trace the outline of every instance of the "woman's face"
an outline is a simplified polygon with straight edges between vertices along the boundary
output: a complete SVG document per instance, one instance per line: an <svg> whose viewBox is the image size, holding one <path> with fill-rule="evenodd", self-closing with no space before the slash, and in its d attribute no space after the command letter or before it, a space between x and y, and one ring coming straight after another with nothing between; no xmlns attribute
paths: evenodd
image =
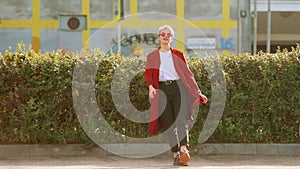
<svg viewBox="0 0 300 169"><path fill-rule="evenodd" d="M160 32L158 36L158 40L159 40L161 44L169 44L172 40L173 35L172 34L170 30L168 29L164 29L161 31Z"/></svg>

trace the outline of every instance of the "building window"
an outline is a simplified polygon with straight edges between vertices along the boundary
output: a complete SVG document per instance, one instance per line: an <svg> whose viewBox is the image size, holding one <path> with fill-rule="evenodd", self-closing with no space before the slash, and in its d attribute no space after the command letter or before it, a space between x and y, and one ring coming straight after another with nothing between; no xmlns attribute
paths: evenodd
<svg viewBox="0 0 300 169"><path fill-rule="evenodd" d="M111 0L100 0L102 1L96 0L90 0L90 15L91 20L113 20L113 1Z"/></svg>
<svg viewBox="0 0 300 169"><path fill-rule="evenodd" d="M150 20L155 20L162 19L162 20L166 19L170 20L172 19L176 19L176 0L170 1L154 0L148 1L150 0L138 0L138 5L139 19ZM151 12L151 14L148 13Z"/></svg>
<svg viewBox="0 0 300 169"><path fill-rule="evenodd" d="M222 18L222 0L200 0L202 1L196 0L185 0L185 9L184 7L185 13L185 19L192 20L221 20Z"/></svg>
<svg viewBox="0 0 300 169"><path fill-rule="evenodd" d="M53 1L45 0L40 0L40 15L41 19L46 20L57 20L60 14L80 14L82 13L81 6L81 0L74 0L70 1L60 0Z"/></svg>

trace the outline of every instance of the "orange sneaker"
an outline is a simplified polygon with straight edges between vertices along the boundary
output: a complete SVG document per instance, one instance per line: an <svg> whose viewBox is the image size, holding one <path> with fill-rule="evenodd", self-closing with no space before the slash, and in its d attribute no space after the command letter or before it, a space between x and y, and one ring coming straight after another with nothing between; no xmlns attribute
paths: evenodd
<svg viewBox="0 0 300 169"><path fill-rule="evenodd" d="M188 166L188 163L190 159L190 155L188 150L186 149L182 150L181 151L180 158L179 163L180 163L185 166Z"/></svg>

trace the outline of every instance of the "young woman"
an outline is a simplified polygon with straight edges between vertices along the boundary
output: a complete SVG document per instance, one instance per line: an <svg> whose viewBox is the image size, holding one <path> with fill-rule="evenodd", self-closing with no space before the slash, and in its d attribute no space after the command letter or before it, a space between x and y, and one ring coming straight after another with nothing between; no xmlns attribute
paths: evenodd
<svg viewBox="0 0 300 169"><path fill-rule="evenodd" d="M171 150L174 154L173 165L188 165L188 161L190 160L190 155L188 149L188 144L189 140L187 122L188 120L192 120L192 116L193 108L200 103L205 104L207 100L206 96L202 94L194 78L194 76L190 70L185 57L182 51L173 48L169 45L174 37L174 31L168 24L158 28L158 39L160 43L160 47L148 54L147 59L145 74L144 74L151 101L151 112L149 130L149 134L152 135L162 132L167 136Z"/></svg>

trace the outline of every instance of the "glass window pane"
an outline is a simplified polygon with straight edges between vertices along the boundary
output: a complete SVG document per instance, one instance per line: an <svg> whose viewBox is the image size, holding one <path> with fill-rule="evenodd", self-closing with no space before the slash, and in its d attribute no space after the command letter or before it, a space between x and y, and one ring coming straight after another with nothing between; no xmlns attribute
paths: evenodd
<svg viewBox="0 0 300 169"><path fill-rule="evenodd" d="M138 5L139 19L147 19L151 20L164 19L174 19L176 15L176 0L169 1L171 0L166 1L158 0L150 0L152 1L146 0L138 0ZM149 12L154 12L158 14L156 15L144 15L141 13L146 13Z"/></svg>
<svg viewBox="0 0 300 169"><path fill-rule="evenodd" d="M237 9L237 0L230 0L230 19L233 20L237 20L238 13L237 15L238 12Z"/></svg>
<svg viewBox="0 0 300 169"><path fill-rule="evenodd" d="M90 16L91 20L113 20L113 1L111 0L100 0L102 1L96 0L90 0Z"/></svg>
<svg viewBox="0 0 300 169"><path fill-rule="evenodd" d="M16 48L17 43L23 42L27 45L32 44L32 30L29 28L1 28L0 31L0 35L1 39L0 44L0 52L5 52L3 51L7 50L10 46L13 52Z"/></svg>
<svg viewBox="0 0 300 169"><path fill-rule="evenodd" d="M70 1L62 0L57 0L53 1L47 0L40 0L40 15L41 19L48 20L56 20L60 14L82 14L82 9L81 11L82 6L81 4L81 0L74 0Z"/></svg>
<svg viewBox="0 0 300 169"><path fill-rule="evenodd" d="M221 20L222 18L222 0L200 0L202 1L196 0L185 0L185 19L192 20Z"/></svg>
<svg viewBox="0 0 300 169"><path fill-rule="evenodd" d="M56 29L52 29L44 28L46 29L41 29L40 38L41 42L40 46L41 45L42 52L50 51L54 51L60 48L66 51L70 51L74 52L77 50L81 50L82 46L82 38L81 34L83 33L77 31L73 32L65 31L57 31ZM68 37L73 37L71 38Z"/></svg>
<svg viewBox="0 0 300 169"><path fill-rule="evenodd" d="M1 0L1 6L0 19L5 20L30 20L32 17L32 0L24 0L20 1L12 0ZM12 13L13 11L13 15Z"/></svg>

